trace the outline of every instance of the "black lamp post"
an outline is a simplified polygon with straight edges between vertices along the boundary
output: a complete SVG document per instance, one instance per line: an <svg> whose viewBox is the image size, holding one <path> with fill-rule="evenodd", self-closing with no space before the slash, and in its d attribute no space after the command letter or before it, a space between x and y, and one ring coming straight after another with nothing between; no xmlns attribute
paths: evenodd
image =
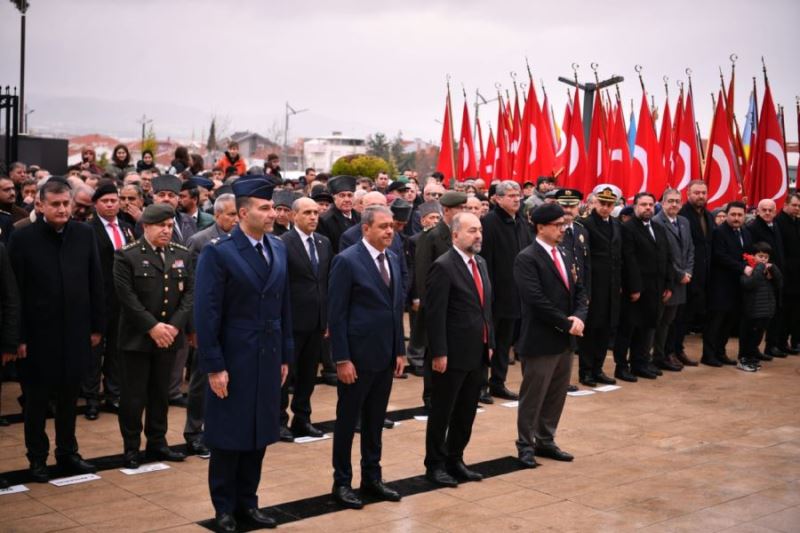
<svg viewBox="0 0 800 533"><path fill-rule="evenodd" d="M20 129L23 134L27 129L25 109L25 102L24 98L25 90L25 53L26 31L26 15L29 5L28 0L11 0L21 14L21 35L20 68L19 97L19 111Z"/></svg>

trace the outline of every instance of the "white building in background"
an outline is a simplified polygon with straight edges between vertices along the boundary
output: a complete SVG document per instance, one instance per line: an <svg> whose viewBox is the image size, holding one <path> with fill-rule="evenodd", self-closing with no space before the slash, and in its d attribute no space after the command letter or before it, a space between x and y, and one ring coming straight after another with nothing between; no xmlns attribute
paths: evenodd
<svg viewBox="0 0 800 533"><path fill-rule="evenodd" d="M310 138L304 142L304 166L314 168L319 171L329 171L334 162L339 158L346 155L359 154L365 154L367 150L365 139L361 138L343 136L341 132L333 132L331 136L325 137Z"/></svg>

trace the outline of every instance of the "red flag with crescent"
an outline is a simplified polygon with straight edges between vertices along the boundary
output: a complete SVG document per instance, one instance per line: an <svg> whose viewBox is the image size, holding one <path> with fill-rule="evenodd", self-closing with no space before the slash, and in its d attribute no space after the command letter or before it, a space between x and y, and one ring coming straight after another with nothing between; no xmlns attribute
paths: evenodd
<svg viewBox="0 0 800 533"><path fill-rule="evenodd" d="M758 132L749 175L745 181L748 204L756 206L761 199L770 199L776 202L778 210L782 209L783 204L787 195L788 176L782 129L778 120L769 85L767 84L762 105Z"/></svg>
<svg viewBox="0 0 800 533"><path fill-rule="evenodd" d="M721 91L717 100L716 110L708 143L708 152L704 172L704 179L708 188L707 208L711 210L720 207L729 202L736 200L740 197L740 189L737 174L736 156L735 155L726 112L724 108L725 99Z"/></svg>
<svg viewBox="0 0 800 533"><path fill-rule="evenodd" d="M461 133L459 143L459 148L457 174L457 180L463 181L469 178L473 178L477 177L477 170L476 159L470 124L470 119L466 100L463 107Z"/></svg>

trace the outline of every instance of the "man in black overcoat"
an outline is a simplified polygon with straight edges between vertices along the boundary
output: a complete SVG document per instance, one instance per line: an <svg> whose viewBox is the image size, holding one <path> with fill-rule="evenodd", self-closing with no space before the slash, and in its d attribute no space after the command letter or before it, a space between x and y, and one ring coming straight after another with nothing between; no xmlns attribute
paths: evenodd
<svg viewBox="0 0 800 533"><path fill-rule="evenodd" d="M334 254L340 252L339 243L341 236L346 230L360 222L360 214L353 209L353 199L356 186L356 179L352 176L341 175L331 178L328 182L329 193L333 196L334 204L325 213L320 216L318 232L330 240Z"/></svg>
<svg viewBox="0 0 800 533"><path fill-rule="evenodd" d="M786 197L782 211L776 218L781 234L785 256L784 285L782 296L783 316L779 345L783 350L792 355L800 354L800 194L793 192Z"/></svg>

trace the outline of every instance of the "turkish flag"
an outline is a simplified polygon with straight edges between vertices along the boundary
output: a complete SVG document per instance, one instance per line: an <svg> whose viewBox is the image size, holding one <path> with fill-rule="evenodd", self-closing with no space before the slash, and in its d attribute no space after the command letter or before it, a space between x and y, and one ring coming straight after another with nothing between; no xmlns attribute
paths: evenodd
<svg viewBox="0 0 800 533"><path fill-rule="evenodd" d="M541 119L545 126L545 129L547 133L547 137L550 142L551 149L554 154L557 147L554 126L553 124L554 120L552 117L550 104L549 104L547 95L545 94L541 109L542 112Z"/></svg>
<svg viewBox="0 0 800 533"><path fill-rule="evenodd" d="M535 89L531 84L525 105L523 114L519 122L518 145L517 153L513 163L513 179L520 184L527 180L529 175L528 163L532 150L535 158L535 130L531 132L531 123L532 107L539 104L535 99ZM533 140L532 138L532 132L534 135ZM515 119L515 126L517 121Z"/></svg>
<svg viewBox="0 0 800 533"><path fill-rule="evenodd" d="M478 167L478 171L480 174L483 165L485 156L481 125L479 120L476 116L476 126L478 141L479 152Z"/></svg>
<svg viewBox="0 0 800 533"><path fill-rule="evenodd" d="M585 193L587 194L598 184L606 182L606 178L609 168L609 160L608 145L606 135L606 122L605 111L602 104L599 91L595 93L595 97L592 120L588 148L588 167L586 187Z"/></svg>
<svg viewBox="0 0 800 533"><path fill-rule="evenodd" d="M494 167L494 178L502 180L506 180L510 179L512 170L510 163L510 159L508 149L508 140L510 136L509 132L507 116L504 112L502 101L500 101L498 112L498 128L496 141L497 151L497 156Z"/></svg>
<svg viewBox="0 0 800 533"><path fill-rule="evenodd" d="M455 156L453 141L452 119L450 101L450 94L448 90L444 115L439 155L437 163L436 170L444 175L446 184L456 175L454 166Z"/></svg>
<svg viewBox="0 0 800 533"><path fill-rule="evenodd" d="M763 99L755 147L752 157L752 165L749 178L746 182L746 189L748 204L756 206L761 199L770 199L776 202L778 210L782 209L787 193L788 177L782 129L778 120L769 85L767 85Z"/></svg>
<svg viewBox="0 0 800 533"><path fill-rule="evenodd" d="M493 133L490 127L490 132L485 153L480 171L480 176L487 184L491 183L494 176L494 167L497 156L497 152Z"/></svg>
<svg viewBox="0 0 800 533"><path fill-rule="evenodd" d="M707 208L712 210L740 197L736 168L736 157L734 151L726 112L724 106L725 100L720 90L708 145L708 154L704 171L704 180L707 184L709 193Z"/></svg>
<svg viewBox="0 0 800 533"><path fill-rule="evenodd" d="M672 185L679 191L684 191L692 180L701 179L700 156L696 133L692 93L688 92L679 120L676 116L675 133L675 139L673 149Z"/></svg>
<svg viewBox="0 0 800 533"><path fill-rule="evenodd" d="M515 163L520 147L521 142L522 120L520 112L518 96L515 92L515 101L513 117L509 116L509 120L511 123L511 128L509 138L509 164L512 172L511 179L520 183L522 183L521 176L517 176L517 168Z"/></svg>
<svg viewBox="0 0 800 533"><path fill-rule="evenodd" d="M469 114L467 104L465 100L463 109L461 133L459 143L459 150L457 176L458 181L463 181L469 178L473 178L477 177L477 170L474 146L471 131Z"/></svg>
<svg viewBox="0 0 800 533"><path fill-rule="evenodd" d="M659 142L663 160L664 175L666 180L665 185L672 186L673 150L674 134L671 117L671 112L668 99L665 102L660 134L659 138Z"/></svg>
<svg viewBox="0 0 800 533"><path fill-rule="evenodd" d="M568 135L567 135L566 158L567 165L564 186L570 188L574 188L586 194L591 191L586 190L587 185L588 163L585 146L585 142L579 97L579 91L576 89L574 97Z"/></svg>
<svg viewBox="0 0 800 533"><path fill-rule="evenodd" d="M634 196L639 192L650 192L658 197L662 194L666 184L664 173L663 159L652 118L645 93L643 93L638 122L629 183L625 188L626 194Z"/></svg>
<svg viewBox="0 0 800 533"><path fill-rule="evenodd" d="M625 189L630 179L631 163L628 138L623 115L622 107L618 103L614 110L614 119L609 130L609 157L608 170L606 174L606 181L611 184L617 185L623 192L624 198L634 195Z"/></svg>

